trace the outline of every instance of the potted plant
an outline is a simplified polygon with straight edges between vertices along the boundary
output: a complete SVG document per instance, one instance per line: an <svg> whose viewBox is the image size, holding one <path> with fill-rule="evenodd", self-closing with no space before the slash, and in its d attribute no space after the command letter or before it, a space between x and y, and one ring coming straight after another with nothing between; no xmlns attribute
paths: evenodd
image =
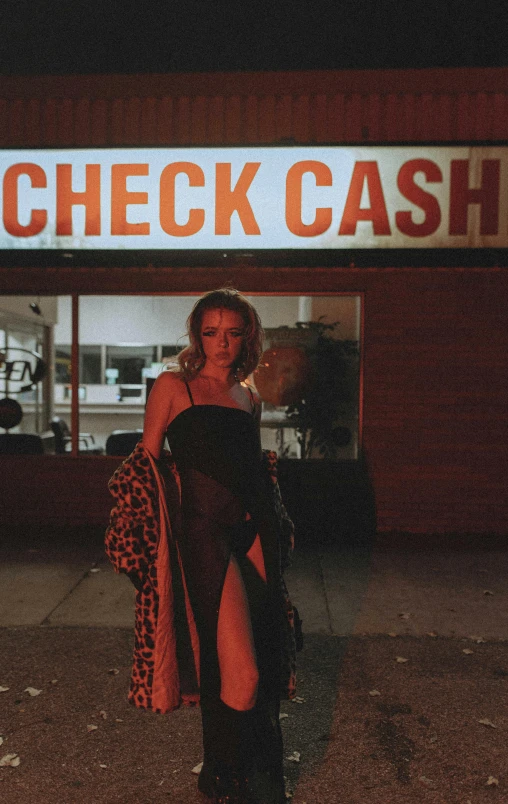
<svg viewBox="0 0 508 804"><path fill-rule="evenodd" d="M280 434L286 428L296 431L301 460L291 460L281 438L279 453L279 480L286 506L297 528L299 538L325 541L330 538L348 543L357 543L371 537L375 529L375 506L365 460L353 450L348 451L350 456L357 456L358 460L344 460L344 448L351 442L357 417L358 397L359 344L354 340L340 340L332 337L339 322L327 323L320 319L312 322L299 322L293 327L280 327L268 332L269 345L256 376L257 388L265 402L274 406L276 414L281 416Z"/></svg>
<svg viewBox="0 0 508 804"><path fill-rule="evenodd" d="M351 417L351 407L356 402L357 390L357 378L359 350L357 341L334 339L332 334L339 322L327 324L320 319L318 321L296 322L296 328L306 330L315 336L308 339L306 350L310 366L310 376L303 397L291 403L286 409L285 418L297 432L301 458L306 459L316 457L333 459L337 457L337 451L349 443L352 436L350 428L339 422Z"/></svg>

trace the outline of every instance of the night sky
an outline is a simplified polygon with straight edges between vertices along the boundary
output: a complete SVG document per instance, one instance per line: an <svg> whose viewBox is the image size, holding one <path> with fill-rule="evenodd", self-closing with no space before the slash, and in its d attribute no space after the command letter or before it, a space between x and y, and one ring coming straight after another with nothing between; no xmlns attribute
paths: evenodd
<svg viewBox="0 0 508 804"><path fill-rule="evenodd" d="M496 0L322 0L183 0L178 3L145 0L135 3L128 0L3 0L0 46L0 70L4 73L112 73L262 70L401 68L405 67L508 66L508 2Z"/></svg>

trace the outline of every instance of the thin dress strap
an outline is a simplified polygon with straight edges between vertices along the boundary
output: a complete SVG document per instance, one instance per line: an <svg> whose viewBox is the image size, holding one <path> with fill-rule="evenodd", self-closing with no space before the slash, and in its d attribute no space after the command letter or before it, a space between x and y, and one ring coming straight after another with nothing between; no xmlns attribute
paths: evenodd
<svg viewBox="0 0 508 804"><path fill-rule="evenodd" d="M184 381L184 383L186 387L190 401L192 406L194 406L194 402L192 394L188 383L186 382L188 381Z"/></svg>
<svg viewBox="0 0 508 804"><path fill-rule="evenodd" d="M246 387L249 393L251 398L252 408L252 414L254 414L255 413L256 405L253 393L249 385L246 384Z"/></svg>

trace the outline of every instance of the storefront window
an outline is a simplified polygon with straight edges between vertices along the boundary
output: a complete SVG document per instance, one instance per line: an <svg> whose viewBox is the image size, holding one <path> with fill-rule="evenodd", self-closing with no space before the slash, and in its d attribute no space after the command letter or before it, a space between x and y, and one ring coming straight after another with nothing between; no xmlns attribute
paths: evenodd
<svg viewBox="0 0 508 804"><path fill-rule="evenodd" d="M103 380L101 365L101 355L102 351L100 346L92 345L80 345L79 353L80 359L80 383L87 384L100 384Z"/></svg>
<svg viewBox="0 0 508 804"><path fill-rule="evenodd" d="M17 411L10 420L6 419L3 430L10 438L3 445L6 451L15 451L16 444L20 444L22 449L32 448L38 451L51 449L51 433L50 429L52 372L51 333L55 318L56 300L50 297L12 297L0 297L0 400L9 400L4 407ZM25 435L35 437L30 441L21 437Z"/></svg>
<svg viewBox="0 0 508 804"><path fill-rule="evenodd" d="M250 379L263 400L261 432L263 448L275 449L282 458L309 458L356 459L359 448L361 295L308 296L265 296L251 297L259 313L265 332L264 352L259 368ZM142 431L148 382L159 374L187 343L185 332L186 320L196 300L196 296L82 296L79 300L79 452L110 452L111 437L130 432L133 438ZM4 373L0 396L15 394L23 408L23 421L18 431L40 433L61 430L59 440L47 441L46 450L71 454L70 432L72 399L71 297L52 298L53 312L44 322L35 321L27 297L18 297L14 310L0 310L0 354L6 353L6 349L21 348L45 355L48 370L46 378L30 387L9 388Z"/></svg>
<svg viewBox="0 0 508 804"><path fill-rule="evenodd" d="M71 345L60 345L55 348L55 384L70 384L71 380Z"/></svg>
<svg viewBox="0 0 508 804"><path fill-rule="evenodd" d="M261 427L263 446L277 451L281 458L326 458L334 460L357 459L359 450L361 299L359 295L338 296L288 297L253 299L261 314L265 332L264 352L258 369L252 378L263 401ZM284 312L286 318L278 321Z"/></svg>
<svg viewBox="0 0 508 804"><path fill-rule="evenodd" d="M80 345L79 352L79 371L80 383L89 384L100 384L102 381L101 356L102 351L100 346ZM71 383L71 378L70 368L71 366L71 345L59 344L55 349L55 382L60 383Z"/></svg>
<svg viewBox="0 0 508 804"><path fill-rule="evenodd" d="M156 362L157 356L157 348L152 346L120 345L106 346L106 368L111 371L106 375L115 378L118 384L142 384L144 380L144 369L150 368Z"/></svg>

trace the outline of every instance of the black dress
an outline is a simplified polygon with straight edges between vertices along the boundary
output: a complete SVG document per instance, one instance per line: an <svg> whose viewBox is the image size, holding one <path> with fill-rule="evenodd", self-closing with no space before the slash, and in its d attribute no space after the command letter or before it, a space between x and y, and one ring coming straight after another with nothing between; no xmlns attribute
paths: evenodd
<svg viewBox="0 0 508 804"><path fill-rule="evenodd" d="M269 770L282 785L282 743L279 723L282 610L280 602L280 554L275 515L269 501L269 482L262 468L259 428L253 414L239 408L216 405L195 405L187 383L191 406L178 414L168 427L167 439L181 479L182 489L182 534L179 543L183 566L200 641L200 691L205 765L207 769L233 765L243 772L254 760L258 768ZM257 702L253 710L242 712L230 709L220 699L220 674L217 651L217 629L221 594L231 554L236 558L242 574L249 602L259 675ZM267 579L266 583L259 577L246 555L258 532L260 537Z"/></svg>

